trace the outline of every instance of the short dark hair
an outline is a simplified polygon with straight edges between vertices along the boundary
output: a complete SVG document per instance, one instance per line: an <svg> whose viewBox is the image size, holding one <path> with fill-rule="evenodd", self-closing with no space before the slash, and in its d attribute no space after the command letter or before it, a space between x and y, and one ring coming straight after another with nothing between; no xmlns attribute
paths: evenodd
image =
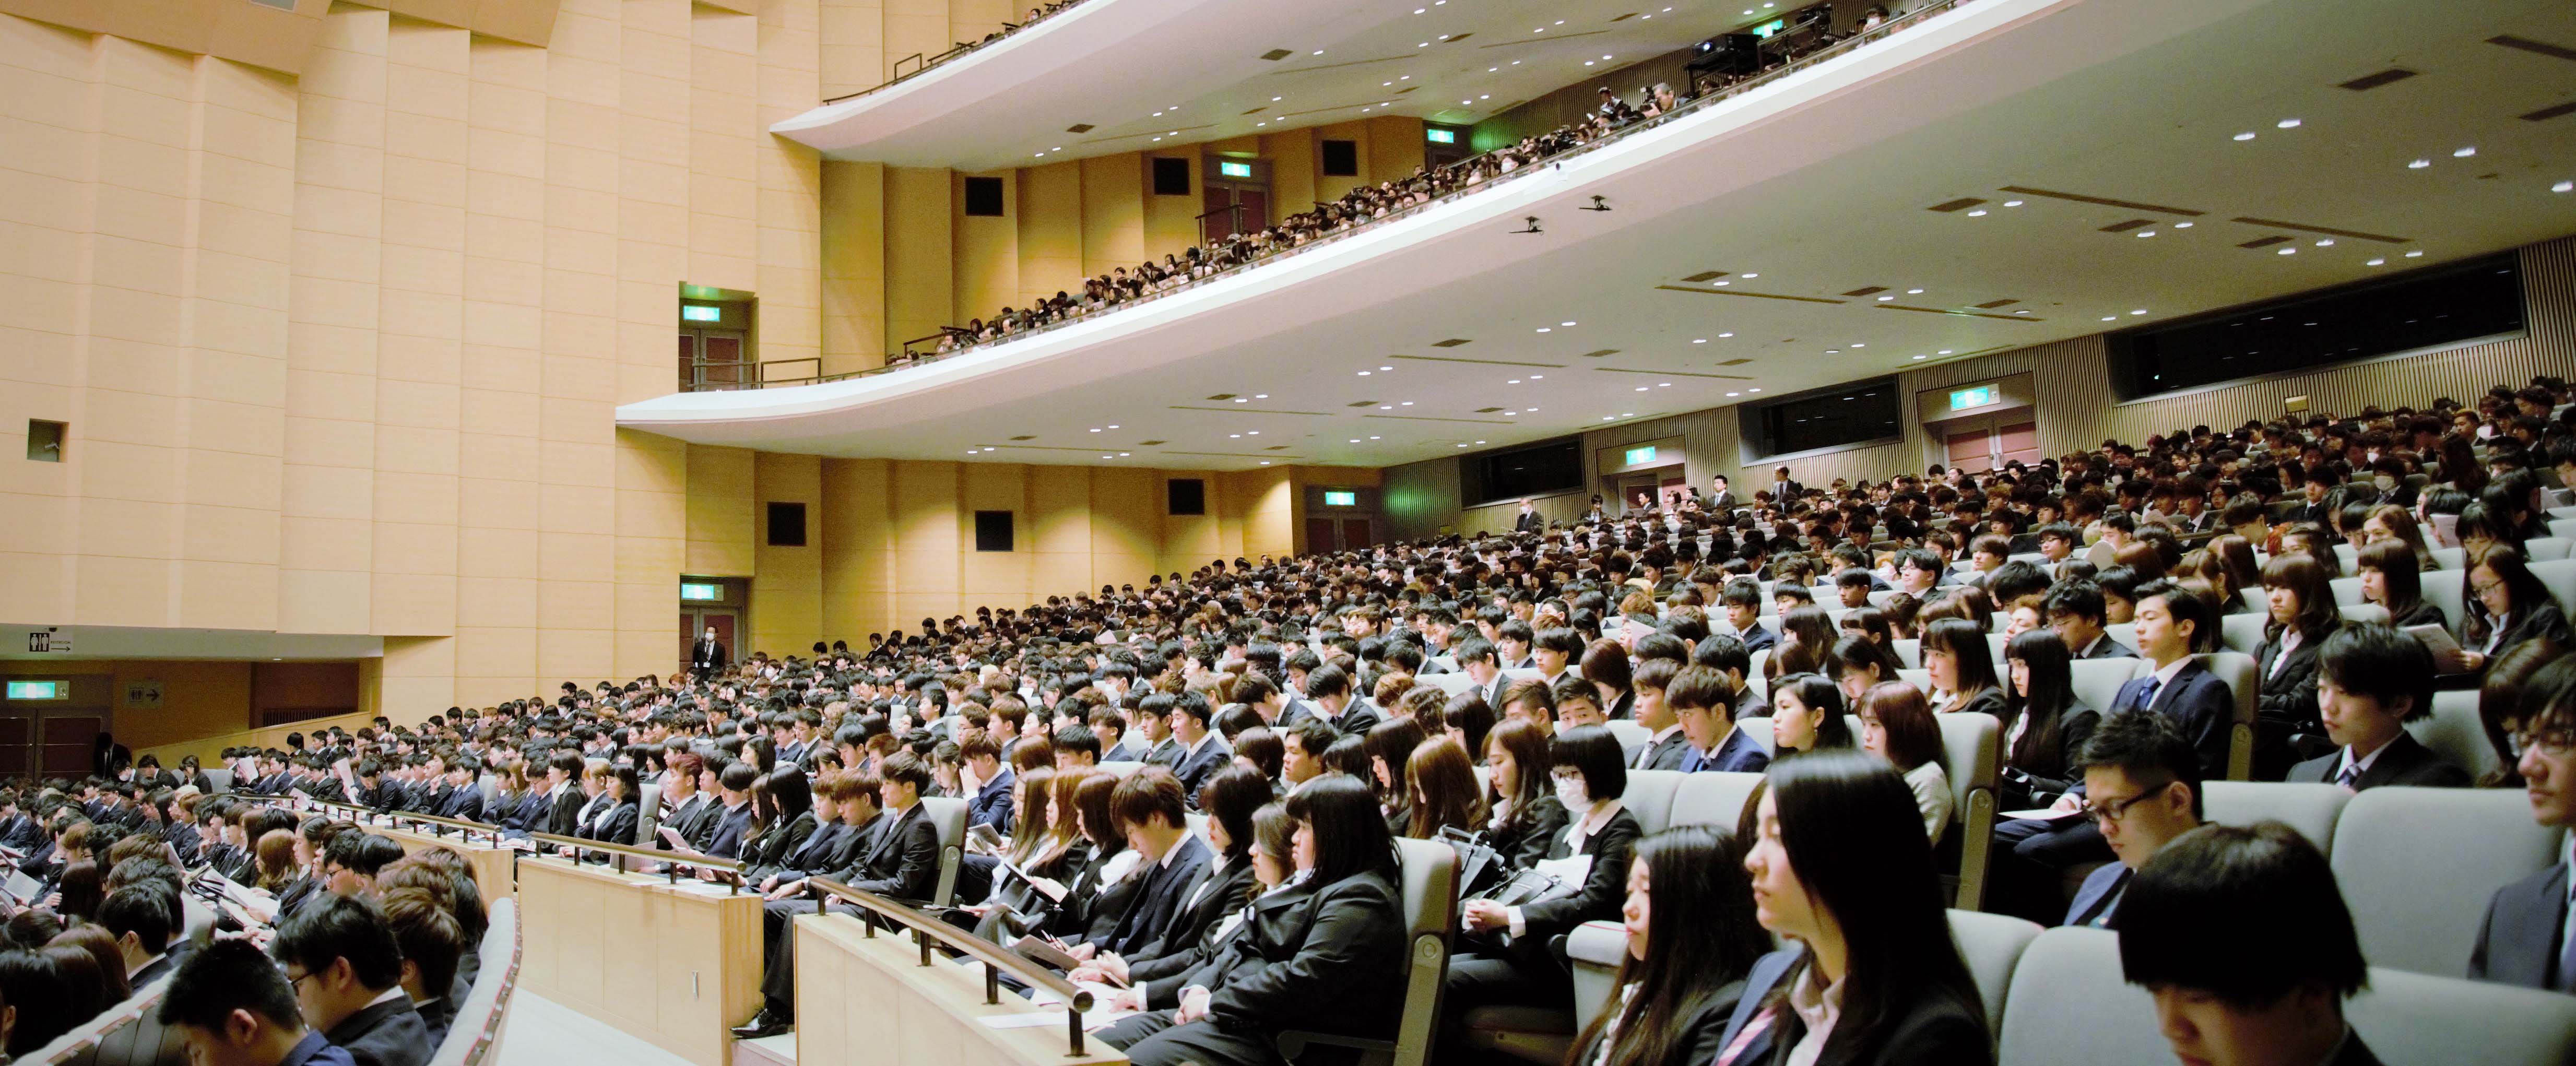
<svg viewBox="0 0 2576 1066"><path fill-rule="evenodd" d="M2217 610L2207 597L2173 580L2160 577L2137 586L2132 597L2132 603L2141 603L2150 598L2162 598L2173 623L2191 622L2194 626L2189 642L2189 651L2204 652L2216 650L2221 636Z"/></svg>
<svg viewBox="0 0 2576 1066"><path fill-rule="evenodd" d="M2102 588L2090 580L2073 580L2060 583L2049 592L2044 602L2043 613L2048 616L2063 615L2085 619L2099 626L2105 620L2107 609Z"/></svg>
<svg viewBox="0 0 2576 1066"><path fill-rule="evenodd" d="M348 831L334 836L324 848L324 863L347 869L362 876L373 877L386 865L401 859L404 854L401 844L389 838L357 831Z"/></svg>
<svg viewBox="0 0 2576 1066"><path fill-rule="evenodd" d="M134 933L143 951L158 954L167 948L173 931L171 917L178 908L178 900L160 881L148 881L127 885L109 893L100 904L93 919L113 937L120 939L128 932Z"/></svg>
<svg viewBox="0 0 2576 1066"><path fill-rule="evenodd" d="M387 892L381 901L382 911L405 961L412 963L419 972L422 989L443 996L453 983L465 944L461 924L429 891L408 887Z"/></svg>
<svg viewBox="0 0 2576 1066"><path fill-rule="evenodd" d="M1087 753L1096 763L1101 755L1101 745L1098 737L1089 727L1077 721L1069 721L1054 730L1051 741L1054 749L1059 752L1076 752Z"/></svg>
<svg viewBox="0 0 2576 1066"><path fill-rule="evenodd" d="M184 1025L220 1033L234 1010L246 1010L287 1031L301 1031L304 1025L297 997L280 967L249 941L219 938L190 953L177 969L161 999L155 1018L163 1026Z"/></svg>
<svg viewBox="0 0 2576 1066"><path fill-rule="evenodd" d="M1349 674L1336 665L1324 664L1307 673L1305 680L1305 689L1309 697L1318 698L1350 694Z"/></svg>
<svg viewBox="0 0 2576 1066"><path fill-rule="evenodd" d="M2259 1010L2301 990L2324 989L2346 998L2367 986L2367 971L2349 911L2325 856L2301 834L2280 822L2268 821L2249 827L2210 825L2186 833L2158 852L2133 878L2119 905L2119 942L2125 980L2136 984L2173 986L2211 993L2234 1007Z"/></svg>
<svg viewBox="0 0 2576 1066"><path fill-rule="evenodd" d="M1150 764L1120 780L1109 799L1112 819L1121 824L1141 826L1159 815L1170 827L1186 826L1186 791L1178 778L1166 767Z"/></svg>
<svg viewBox="0 0 2576 1066"><path fill-rule="evenodd" d="M2430 715L2435 673L2432 656L2419 639L2386 623L2351 623L2342 625L2326 638L2319 653L2319 676L2333 683L2339 690L2371 697L2386 705L2402 699L2410 702L2403 719L2412 720Z"/></svg>
<svg viewBox="0 0 2576 1066"><path fill-rule="evenodd" d="M361 986L378 991L399 985L402 952L386 919L370 902L350 897L323 895L312 899L277 927L272 953L280 963L298 964L310 974L326 970L338 959L348 959Z"/></svg>
<svg viewBox="0 0 2576 1066"><path fill-rule="evenodd" d="M2204 804L2201 769L2197 752L2170 718L2145 709L2121 712L2102 722L2084 743L2076 761L2075 770L2118 769L2149 791L2154 791L2173 781L2183 782L2190 789L2194 817L2202 817Z"/></svg>
<svg viewBox="0 0 2576 1066"><path fill-rule="evenodd" d="M1735 692L1723 674L1711 667L1694 665L1675 671L1663 688L1665 706L1675 709L1686 707L1730 711L1734 708Z"/></svg>
<svg viewBox="0 0 2576 1066"><path fill-rule="evenodd" d="M1623 749L1614 734L1600 726L1584 726L1558 733L1549 743L1549 766L1573 768L1583 776L1589 796L1596 802L1620 798L1624 793L1627 780L1626 762Z"/></svg>

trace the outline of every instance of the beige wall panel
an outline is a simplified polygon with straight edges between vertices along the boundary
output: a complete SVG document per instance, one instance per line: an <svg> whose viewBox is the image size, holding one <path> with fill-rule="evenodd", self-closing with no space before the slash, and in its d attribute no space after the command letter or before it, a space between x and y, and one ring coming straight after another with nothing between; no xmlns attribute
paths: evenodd
<svg viewBox="0 0 2576 1066"><path fill-rule="evenodd" d="M753 451L743 449L689 445L687 449L688 490L686 571L695 576L751 576L755 564L752 546Z"/></svg>
<svg viewBox="0 0 2576 1066"><path fill-rule="evenodd" d="M1136 153L1080 159L1082 274L1085 278L1110 273L1115 267L1137 265L1144 257L1143 203L1145 198L1144 164Z"/></svg>
<svg viewBox="0 0 2576 1066"><path fill-rule="evenodd" d="M929 336L950 323L955 309L949 172L943 169L885 167L885 299L888 351L907 340Z"/></svg>
<svg viewBox="0 0 2576 1066"><path fill-rule="evenodd" d="M753 647L785 650L805 647L822 634L822 548L818 525L824 504L820 456L756 453L754 463L753 542L756 564L750 599ZM767 505L774 502L802 503L807 510L804 547L771 546Z"/></svg>
<svg viewBox="0 0 2576 1066"><path fill-rule="evenodd" d="M814 524L820 538L821 621L823 630L838 639L856 639L872 628L883 632L892 552L886 547L890 463L884 460L822 458L819 473L821 505Z"/></svg>
<svg viewBox="0 0 2576 1066"><path fill-rule="evenodd" d="M1373 184L1407 180L1424 165L1426 152L1425 124L1421 119L1408 116L1380 116L1366 120L1369 138L1364 171Z"/></svg>
<svg viewBox="0 0 2576 1066"><path fill-rule="evenodd" d="M1025 17L1025 10L1014 10L1013 0L947 0L950 22L950 33L953 41L963 43L980 41L987 35L999 31L1005 22L1016 22Z"/></svg>
<svg viewBox="0 0 2576 1066"><path fill-rule="evenodd" d="M876 86L884 80L887 72L883 44L883 0L821 0L819 6L819 94L826 99L854 93Z"/></svg>
<svg viewBox="0 0 2576 1066"><path fill-rule="evenodd" d="M1361 185L1369 183L1368 176L1372 174L1372 142L1368 121L1360 120L1314 127L1312 132L1318 143L1315 152L1315 196L1318 202L1333 202ZM1324 140L1345 140L1354 142L1357 156L1357 176L1326 176L1322 170L1322 152L1320 143Z"/></svg>
<svg viewBox="0 0 2576 1066"><path fill-rule="evenodd" d="M951 217L953 308L946 323L963 324L971 320L993 318L1003 308L1020 304L1018 233L1016 220L1017 172L1007 171L978 177L999 177L1003 184L1003 217L967 217L964 183L969 175L955 174L949 199L953 212Z"/></svg>
<svg viewBox="0 0 2576 1066"><path fill-rule="evenodd" d="M1080 164L1069 161L1024 169L1018 172L1016 207L1019 289L1015 305L1030 306L1063 290L1079 296L1083 279L1083 202Z"/></svg>
<svg viewBox="0 0 2576 1066"><path fill-rule="evenodd" d="M1204 210L1204 199L1200 191L1205 181L1204 162L1195 148L1177 147L1145 154L1138 162L1142 195L1143 246L1141 259L1161 260L1164 256L1177 254L1198 242L1199 227L1196 216ZM1158 195L1152 192L1149 160L1156 157L1185 159L1190 165L1190 193L1180 196ZM1134 266L1137 261L1130 261L1122 265Z"/></svg>

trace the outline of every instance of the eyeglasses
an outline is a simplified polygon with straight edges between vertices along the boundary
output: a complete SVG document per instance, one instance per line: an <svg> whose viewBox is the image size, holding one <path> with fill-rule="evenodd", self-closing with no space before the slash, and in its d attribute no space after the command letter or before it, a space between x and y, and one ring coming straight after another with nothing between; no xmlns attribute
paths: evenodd
<svg viewBox="0 0 2576 1066"><path fill-rule="evenodd" d="M2473 582L2470 587L2475 595L2483 597L2490 593L2505 590L2507 587L2504 582L2498 581L2482 584Z"/></svg>
<svg viewBox="0 0 2576 1066"><path fill-rule="evenodd" d="M2088 803L2082 808L2086 814L2097 821L2107 824L2117 823L2134 807L2160 793L2163 789L2153 789L2130 798L2106 803Z"/></svg>
<svg viewBox="0 0 2576 1066"><path fill-rule="evenodd" d="M2507 732L2508 745L2516 758L2536 748L2543 754L2553 757L2562 757L2576 750L2576 728L2559 726L2538 729L2518 728Z"/></svg>

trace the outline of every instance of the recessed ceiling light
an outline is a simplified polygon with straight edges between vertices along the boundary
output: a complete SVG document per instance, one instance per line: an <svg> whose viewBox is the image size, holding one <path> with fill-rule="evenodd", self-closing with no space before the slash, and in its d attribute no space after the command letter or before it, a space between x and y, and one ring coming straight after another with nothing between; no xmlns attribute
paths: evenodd
<svg viewBox="0 0 2576 1066"><path fill-rule="evenodd" d="M1633 413L1622 413L1619 417L1633 417Z"/></svg>
<svg viewBox="0 0 2576 1066"><path fill-rule="evenodd" d="M1510 379L1505 383L1508 385L1516 385L1521 383L1521 379Z"/></svg>
<svg viewBox="0 0 2576 1066"><path fill-rule="evenodd" d="M2457 149L2451 154L2456 158L2468 158L2477 155L2477 150L2472 146Z"/></svg>
<svg viewBox="0 0 2576 1066"><path fill-rule="evenodd" d="M1918 361L1927 359L1929 356L1917 354L1910 359Z"/></svg>
<svg viewBox="0 0 2576 1066"><path fill-rule="evenodd" d="M2319 247L2328 247L2333 246L2335 242L2331 239L2320 239L2314 242L2314 246Z"/></svg>
<svg viewBox="0 0 2576 1066"><path fill-rule="evenodd" d="M1968 212L1969 217L1980 217L1984 216L1989 212L1979 209Z"/></svg>
<svg viewBox="0 0 2576 1066"><path fill-rule="evenodd" d="M1745 391L1752 393L1757 393L1762 391L1759 387L1749 388Z"/></svg>
<svg viewBox="0 0 2576 1066"><path fill-rule="evenodd" d="M1284 97L1275 96L1272 98L1272 102L1277 102L1281 101Z"/></svg>
<svg viewBox="0 0 2576 1066"><path fill-rule="evenodd" d="M1243 435L1239 433L1234 434L1230 434L1228 439L1240 439Z"/></svg>
<svg viewBox="0 0 2576 1066"><path fill-rule="evenodd" d="M1550 327L1537 327L1534 332L1541 333L1548 333L1553 331Z"/></svg>
<svg viewBox="0 0 2576 1066"><path fill-rule="evenodd" d="M1533 374L1528 376L1530 380L1543 380L1544 375Z"/></svg>
<svg viewBox="0 0 2576 1066"><path fill-rule="evenodd" d="M1758 278L1760 274L1752 272L1748 272L1743 275L1747 279Z"/></svg>
<svg viewBox="0 0 2576 1066"><path fill-rule="evenodd" d="M1703 344L1708 343L1708 339L1704 338L1697 338L1691 342L1695 344Z"/></svg>
<svg viewBox="0 0 2576 1066"><path fill-rule="evenodd" d="M1246 431L1246 435L1259 435L1260 431L1255 430L1253 431Z"/></svg>
<svg viewBox="0 0 2576 1066"><path fill-rule="evenodd" d="M1740 395L1740 393L1731 391L1724 394L1729 397L1736 397Z"/></svg>
<svg viewBox="0 0 2576 1066"><path fill-rule="evenodd" d="M2100 319L2105 322L2116 321L2117 316L2104 316Z"/></svg>
<svg viewBox="0 0 2576 1066"><path fill-rule="evenodd" d="M2020 200L2011 200L2003 202L2003 206L2009 208L2022 206L2024 202Z"/></svg>
<svg viewBox="0 0 2576 1066"><path fill-rule="evenodd" d="M1669 382L1659 382L1657 387L1671 387L1673 383Z"/></svg>
<svg viewBox="0 0 2576 1066"><path fill-rule="evenodd" d="M2285 248L2279 250L2276 254L2286 256L2295 254L2297 250L2294 248Z"/></svg>
<svg viewBox="0 0 2576 1066"><path fill-rule="evenodd" d="M1889 302L1895 300L1897 297L1890 295L1884 295L1877 297L1877 302Z"/></svg>
<svg viewBox="0 0 2576 1066"><path fill-rule="evenodd" d="M2172 228L2179 229L2184 229L2191 228L2195 224L2191 222L2185 221L2183 222L2177 222L2172 224Z"/></svg>
<svg viewBox="0 0 2576 1066"><path fill-rule="evenodd" d="M2411 161L2407 164L2409 169L2421 169L2428 168L2431 164L2430 159L2419 158Z"/></svg>
<svg viewBox="0 0 2576 1066"><path fill-rule="evenodd" d="M1616 416L1602 416L1601 421L1613 421Z"/></svg>
<svg viewBox="0 0 2576 1066"><path fill-rule="evenodd" d="M1648 391L1648 388L1644 386L1635 387L1634 391L1643 392Z"/></svg>
<svg viewBox="0 0 2576 1066"><path fill-rule="evenodd" d="M2258 134L2250 131L2235 134L2233 139L2240 142L2255 140Z"/></svg>
<svg viewBox="0 0 2576 1066"><path fill-rule="evenodd" d="M1390 411L1394 409L1392 405L1380 405L1377 409L1384 411Z"/></svg>
<svg viewBox="0 0 2576 1066"><path fill-rule="evenodd" d="M2410 258L2420 257L2424 254L2422 250L2411 250L2405 253L2405 257Z"/></svg>
<svg viewBox="0 0 2576 1066"><path fill-rule="evenodd" d="M1517 416L1520 412L1516 410L1508 410L1504 412L1507 417L1512 416Z"/></svg>
<svg viewBox="0 0 2576 1066"><path fill-rule="evenodd" d="M2386 262L2385 258L2374 258L2367 261L2365 265L2374 267L2384 265Z"/></svg>
<svg viewBox="0 0 2576 1066"><path fill-rule="evenodd" d="M2141 316L2145 315L2149 312L2144 309L2134 309L2130 314L2134 316Z"/></svg>
<svg viewBox="0 0 2576 1066"><path fill-rule="evenodd" d="M1348 443L1361 443L1361 440L1357 438L1348 439Z"/></svg>
<svg viewBox="0 0 2576 1066"><path fill-rule="evenodd" d="M1854 343L1848 346L1856 349L1866 347L1866 343Z"/></svg>
<svg viewBox="0 0 2576 1066"><path fill-rule="evenodd" d="M1250 402L1249 398L1237 397L1232 401L1238 403L1246 403Z"/></svg>
<svg viewBox="0 0 2576 1066"><path fill-rule="evenodd" d="M1373 435L1368 438L1370 440L1378 440L1382 439L1381 436Z"/></svg>
<svg viewBox="0 0 2576 1066"><path fill-rule="evenodd" d="M2156 235L2156 231L2152 230L2142 230L2134 235L2140 238L2150 238Z"/></svg>
<svg viewBox="0 0 2576 1066"><path fill-rule="evenodd" d="M2297 128L2302 125L2302 120L2295 118L2287 118L2277 122L2276 127L2282 129L2290 129Z"/></svg>
<svg viewBox="0 0 2576 1066"><path fill-rule="evenodd" d="M1385 371L1390 372L1396 369L1392 366L1383 365L1376 368L1380 371Z"/></svg>
<svg viewBox="0 0 2576 1066"><path fill-rule="evenodd" d="M1089 430L1089 432L1096 433L1102 432L1102 429L1095 427Z"/></svg>
<svg viewBox="0 0 2576 1066"><path fill-rule="evenodd" d="M1258 465L1264 465L1262 466L1272 465L1271 461L1265 460L1260 461Z"/></svg>
<svg viewBox="0 0 2576 1066"><path fill-rule="evenodd" d="M1460 448L1465 448L1469 446L1469 445L1463 442L1455 444L1455 447Z"/></svg>
<svg viewBox="0 0 2576 1066"><path fill-rule="evenodd" d="M1115 430L1121 428L1118 424L1110 424L1105 427L1111 430Z"/></svg>
<svg viewBox="0 0 2576 1066"><path fill-rule="evenodd" d="M1363 370L1356 372L1358 376L1370 376L1372 372Z"/></svg>
<svg viewBox="0 0 2576 1066"><path fill-rule="evenodd" d="M1570 327L1577 325L1577 323L1573 321L1565 321L1560 323L1561 326Z"/></svg>
<svg viewBox="0 0 2576 1066"><path fill-rule="evenodd" d="M1415 402L1411 401L1402 401L1399 406L1413 406Z"/></svg>
<svg viewBox="0 0 2576 1066"><path fill-rule="evenodd" d="M1940 350L1935 354L1944 355L1953 354L1953 350Z"/></svg>
<svg viewBox="0 0 2576 1066"><path fill-rule="evenodd" d="M1117 454L1121 457L1128 457L1133 453L1125 452L1121 452Z"/></svg>
<svg viewBox="0 0 2576 1066"><path fill-rule="evenodd" d="M2564 193L2576 191L2576 181L2559 181L2551 186L2551 191L2555 193Z"/></svg>
<svg viewBox="0 0 2576 1066"><path fill-rule="evenodd" d="M994 447L988 446L982 449L982 450L986 452L992 452L998 449Z"/></svg>
<svg viewBox="0 0 2576 1066"><path fill-rule="evenodd" d="M1717 287L1725 287L1731 285L1731 282L1723 280L1713 282L1713 285Z"/></svg>
<svg viewBox="0 0 2576 1066"><path fill-rule="evenodd" d="M1913 288L1908 290L1907 289L1908 294L1923 294L1926 290L1919 288Z"/></svg>
<svg viewBox="0 0 2576 1066"><path fill-rule="evenodd" d="M1730 338L1734 336L1734 334L1730 332L1723 332L1718 335L1721 338Z"/></svg>

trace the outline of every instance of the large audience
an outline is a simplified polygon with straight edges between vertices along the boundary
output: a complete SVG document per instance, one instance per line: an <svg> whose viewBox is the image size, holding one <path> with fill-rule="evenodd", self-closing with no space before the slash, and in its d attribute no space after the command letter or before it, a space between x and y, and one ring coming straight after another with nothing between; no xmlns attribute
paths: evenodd
<svg viewBox="0 0 2576 1066"><path fill-rule="evenodd" d="M305 797L474 822L547 851L637 840L649 789L661 857L701 877L738 876L768 899L766 998L746 1037L793 1025L791 918L849 905L813 891L817 878L920 904L934 896L941 848L922 799L963 799L976 840L945 918L1001 942L1048 941L1121 1018L1096 1034L1138 1063L1267 1063L1283 1030L1389 1038L1406 998L1398 838L1448 840L1484 872L1465 884L1435 1058L1478 1062L1469 1014L1487 1006L1571 1007L1575 989L1557 940L1588 922L1619 922L1628 947L1613 990L1570 1063L1992 1062L1984 1005L1945 923L1941 878L1961 854L1939 751L1942 715L1992 715L2001 727L2007 809L2048 813L1997 825L1991 910L2118 931L2126 979L2156 992L2167 1036L2188 1062L2369 1062L2342 1017L2365 963L2333 874L2315 845L2282 825L2204 826L2203 783L2226 777L2230 692L2202 663L2231 613L2263 616L2256 779L2526 789L2541 825L2576 826L2576 637L2529 565L2558 483L2576 485L2576 422L2566 381L2542 379L2461 402L2185 430L1999 470L1801 486L1786 469L1741 501L1727 483L1510 532L1207 567L776 657L702 642L687 671L596 685L223 753L227 790L190 757L171 767L103 745L96 775L0 791L0 841L38 888L0 927L0 1017L19 1056L167 975L159 1016L197 1046L343 1047L358 1063L422 1064L475 973L483 897L452 851L415 854ZM1620 801L1632 772L1762 773L1742 823L1644 830ZM2473 689L2500 768L2479 781L2407 735L2440 688ZM2564 990L2568 974L2495 946L2480 936L2468 977ZM2074 695L2070 663L2136 655L2154 664L2099 708ZM2332 595L2341 544L2386 621L2345 620ZM2452 549L2466 572L2462 619L2426 602L2422 581ZM1904 680L1897 642L1912 640L1928 681Z"/></svg>
<svg viewBox="0 0 2576 1066"><path fill-rule="evenodd" d="M1286 217L1274 225L1221 235L1152 261L1085 279L1079 291L1065 290L1030 306L1008 306L959 326L944 326L933 349L889 354L889 366L920 362L1113 308L1340 235L1404 211L1475 188L1614 137L1743 82L1771 74L1853 36L1877 28L1889 17L1883 7L1874 7L1840 38L1826 28L1820 15L1781 37L1777 47L1766 49L1757 68L1743 73L1706 72L1683 91L1661 82L1644 90L1633 104L1608 87L1599 89L1600 104L1582 119L1459 162L1435 168L1419 167L1406 179L1359 186L1335 200Z"/></svg>

